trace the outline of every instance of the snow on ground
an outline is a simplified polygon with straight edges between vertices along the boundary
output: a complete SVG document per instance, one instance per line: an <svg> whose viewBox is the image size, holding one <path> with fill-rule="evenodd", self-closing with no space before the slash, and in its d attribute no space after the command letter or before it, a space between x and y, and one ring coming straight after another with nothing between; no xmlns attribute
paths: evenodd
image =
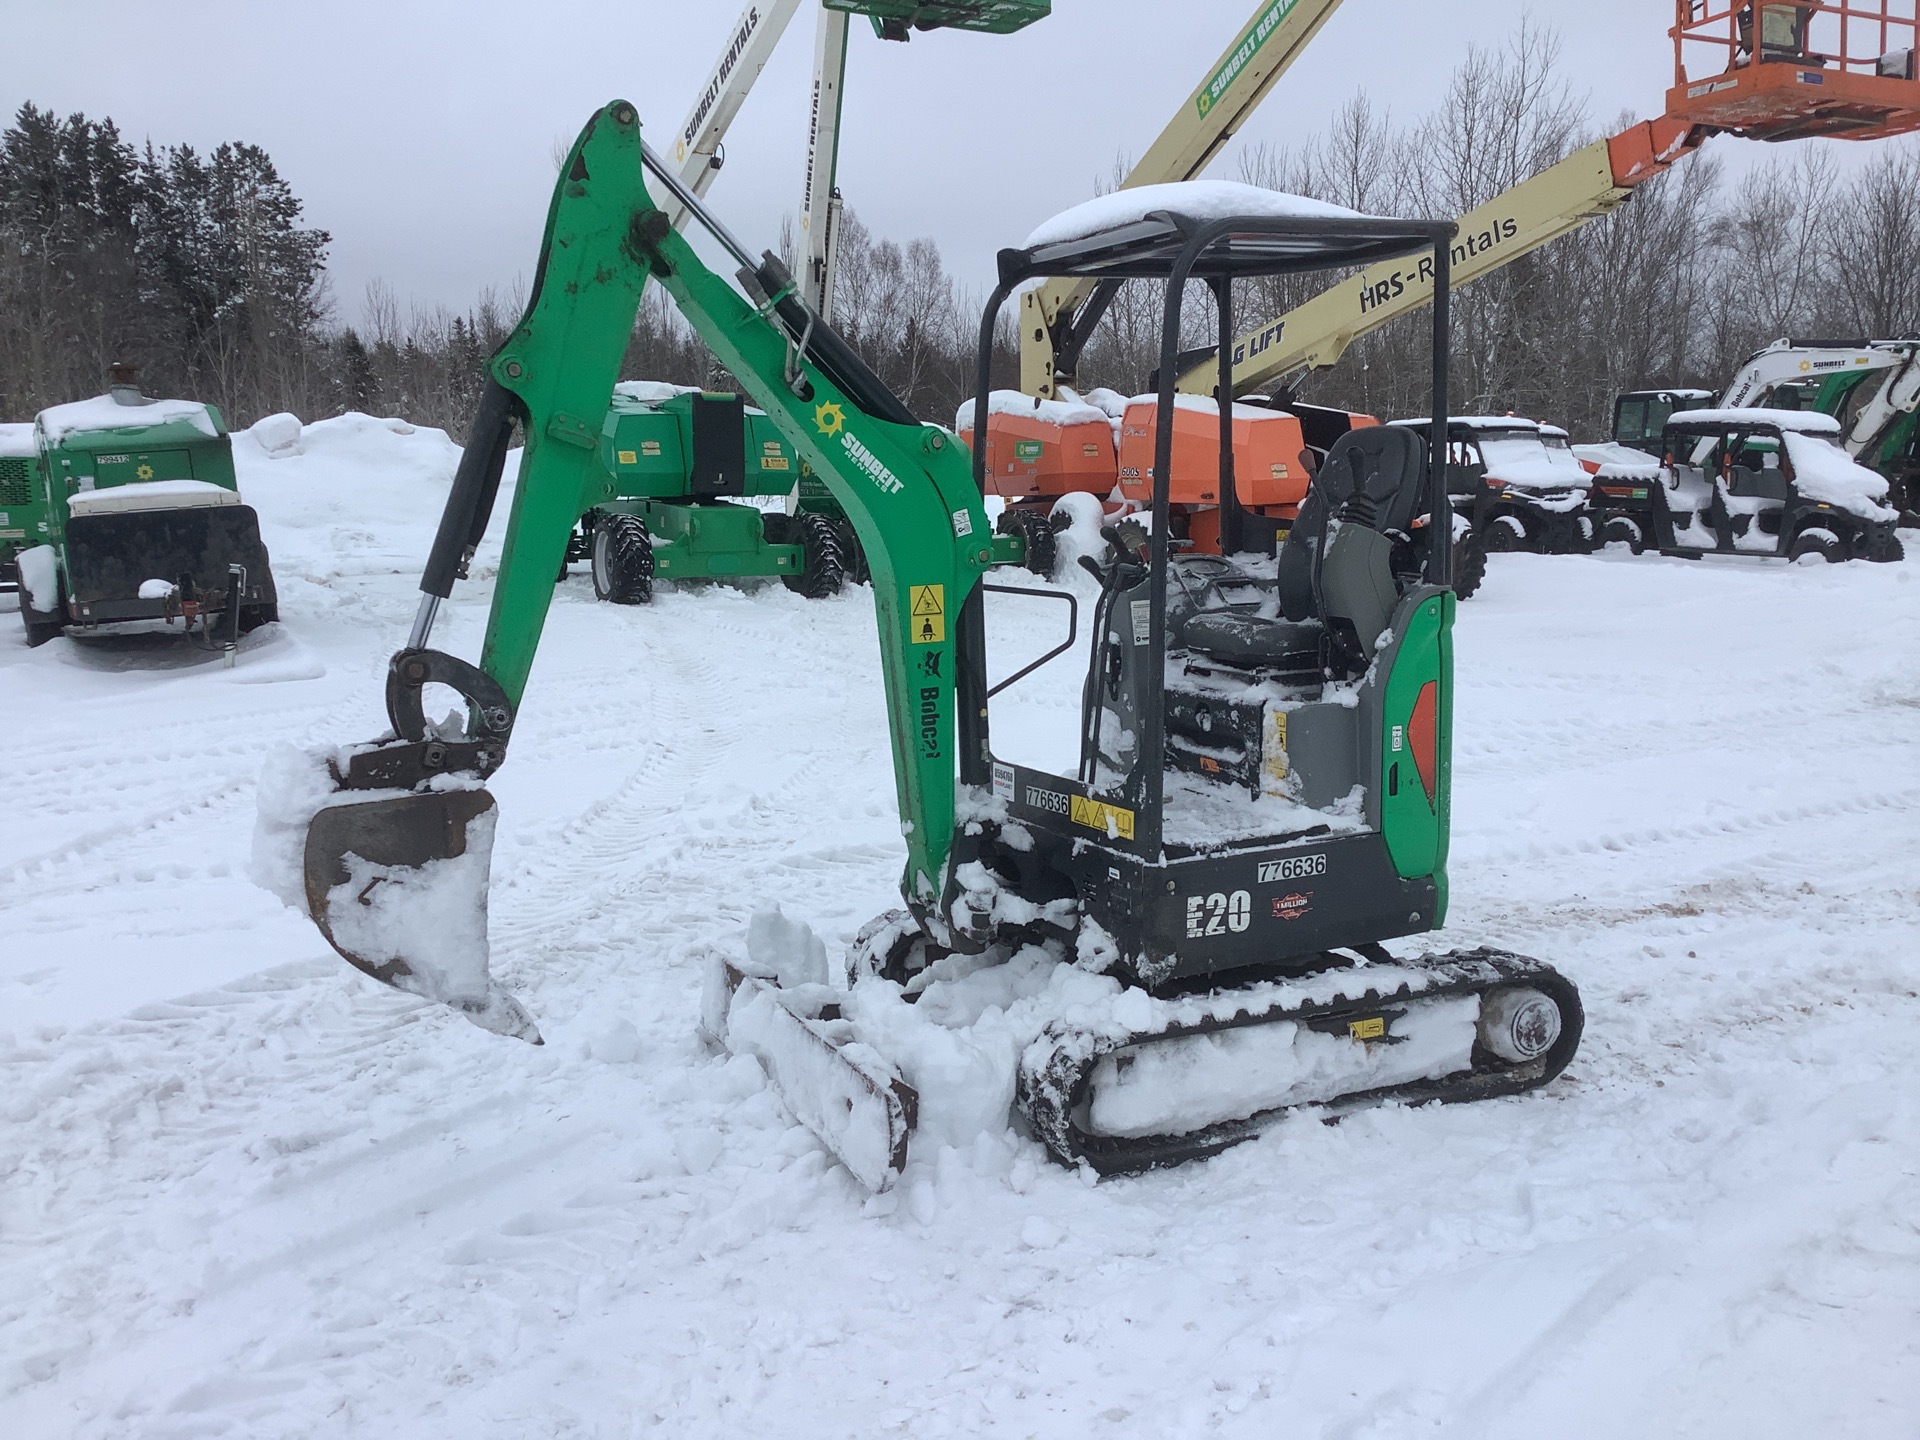
<svg viewBox="0 0 1920 1440"><path fill-rule="evenodd" d="M494 967L540 1017L546 1048L505 1041L352 973L304 922L246 879L256 773L276 747L376 734L383 663L413 614L416 577L456 456L446 437L351 416L236 451L274 559L285 623L251 636L237 666L153 640L25 647L8 616L0 638L11 791L0 856L0 1410L8 1437L644 1436L1911 1436L1920 1425L1920 885L1914 875L1920 694L1914 567L1504 555L1461 616L1451 944L1500 943L1559 963L1584 989L1588 1038L1565 1078L1533 1098L1290 1124L1206 1164L1094 1186L1041 1160L1035 1144L990 1138L919 1162L895 1198L871 1202L780 1110L751 1061L710 1057L694 1037L703 951L742 945L750 915L775 903L840 949L892 896L900 856L867 595L808 603L782 589L667 594L646 610L596 605L583 575L562 585L498 795ZM1020 658L1044 648L1059 607L995 597ZM439 639L473 654L492 570L486 554Z"/></svg>

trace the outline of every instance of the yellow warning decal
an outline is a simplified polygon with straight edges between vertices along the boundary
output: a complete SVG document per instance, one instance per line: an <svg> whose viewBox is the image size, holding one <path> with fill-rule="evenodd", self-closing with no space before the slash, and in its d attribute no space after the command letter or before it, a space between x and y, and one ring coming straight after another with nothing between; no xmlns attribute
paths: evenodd
<svg viewBox="0 0 1920 1440"><path fill-rule="evenodd" d="M1071 797L1070 816L1072 822L1098 832L1111 838L1117 837L1132 840L1135 834L1135 813L1129 809L1076 795Z"/></svg>
<svg viewBox="0 0 1920 1440"><path fill-rule="evenodd" d="M790 468L789 460L783 455L764 455L761 460L761 467L763 471L787 472Z"/></svg>
<svg viewBox="0 0 1920 1440"><path fill-rule="evenodd" d="M1349 1032L1352 1039L1364 1041L1383 1039L1386 1032L1386 1023L1384 1017L1375 1016L1349 1022Z"/></svg>
<svg viewBox="0 0 1920 1440"><path fill-rule="evenodd" d="M619 450L616 455L617 463L621 465L637 465L638 456L636 451L630 450Z"/></svg>
<svg viewBox="0 0 1920 1440"><path fill-rule="evenodd" d="M920 585L910 587L910 614L911 642L916 645L944 643L946 631L944 585Z"/></svg>

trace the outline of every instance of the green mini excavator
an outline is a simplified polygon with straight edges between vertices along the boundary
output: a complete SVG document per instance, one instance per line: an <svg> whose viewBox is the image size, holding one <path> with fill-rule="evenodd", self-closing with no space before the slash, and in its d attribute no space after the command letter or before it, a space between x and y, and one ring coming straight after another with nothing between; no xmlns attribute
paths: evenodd
<svg viewBox="0 0 1920 1440"><path fill-rule="evenodd" d="M645 144L634 106L616 101L595 114L565 160L527 313L500 349L428 563L414 631L386 678L392 736L336 755L333 793L307 828L304 883L311 916L348 961L382 982L449 1004L489 1030L537 1041L534 1020L487 972L485 904L494 804L483 783L503 763L623 349L645 285L658 283L849 516L871 565L905 857L902 910L870 924L853 945L844 986L781 977L747 960L717 965L704 1009L707 1033L760 1059L789 1107L868 1186L884 1190L907 1165L916 1087L862 1017L866 998L909 1006L997 958L1040 953L1111 988L1110 999L1043 1018L1006 1088L1032 1131L1060 1161L1120 1173L1213 1153L1303 1106L1331 1112L1384 1099L1460 1101L1543 1086L1571 1059L1582 1025L1576 989L1547 965L1491 948L1397 958L1381 942L1433 931L1445 917L1452 711L1450 516L1443 485L1445 426L1356 430L1328 452L1285 547L1259 565L1176 553L1162 477L1150 513L1107 529L1108 552L1085 561L1099 582L1073 774L1006 763L993 751L983 590L1018 547L991 535L979 482L984 446L915 420L804 301L778 258L749 253ZM1141 215L1096 206L1047 243L1004 252L980 334L979 393L985 397L998 309L1036 277L1167 282L1157 476L1169 475L1178 337L1189 282L1210 287L1230 339L1232 279L1429 256L1436 271L1434 413L1444 416L1450 224L1331 214L1278 196L1230 216L1162 190ZM430 648L435 616L484 533L514 425L526 446L479 663ZM737 263L736 285L709 268L668 222L662 203L685 205ZM465 697L465 717L430 723L421 696L434 683ZM1237 518L1230 437L1222 437L1221 503Z"/></svg>

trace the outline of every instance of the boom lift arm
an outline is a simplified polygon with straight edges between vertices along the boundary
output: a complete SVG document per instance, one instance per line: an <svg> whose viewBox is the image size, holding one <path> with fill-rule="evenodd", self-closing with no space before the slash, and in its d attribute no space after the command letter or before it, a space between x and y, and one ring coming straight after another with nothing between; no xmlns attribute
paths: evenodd
<svg viewBox="0 0 1920 1440"><path fill-rule="evenodd" d="M1454 285L1465 285L1618 208L1639 184L1665 171L1696 149L1704 138L1687 125L1664 119L1638 123L1610 138L1589 145L1460 218L1452 257ZM1336 363L1355 340L1430 303L1434 289L1430 265L1384 262L1357 273L1283 315L1239 337L1234 346L1233 394L1242 395ZM1210 354L1183 373L1178 387L1185 393L1211 394L1215 388L1216 363Z"/></svg>
<svg viewBox="0 0 1920 1440"><path fill-rule="evenodd" d="M485 849L490 842L492 800L475 787L502 764L533 662L604 411L646 283L661 283L699 334L827 485L856 528L870 560L907 860L901 892L928 929L964 949L942 912L955 824L955 774L981 769L959 750L956 704L981 707L985 679L960 663L959 632L981 623L977 585L996 557L967 452L945 430L915 421L829 327L797 300L790 276L772 254L755 261L643 143L634 106L617 101L597 112L571 150L551 207L527 314L490 361L490 379L422 582L423 598L411 640L391 661L386 694L395 738L357 749L335 773L341 794L314 818L307 837L305 884L312 916L346 959L378 980L450 1003L487 1028L537 1039L527 1015L486 977L484 958ZM483 536L515 420L526 444L479 666L428 648L435 616ZM409 893L479 851L478 891L453 909L479 922L482 963L461 975L369 928L362 907L407 914ZM703 264L648 191L642 164L732 252L753 303ZM422 692L430 682L451 686L468 701L466 726L444 732L424 718ZM472 889L477 869L469 863L460 884Z"/></svg>
<svg viewBox="0 0 1920 1440"><path fill-rule="evenodd" d="M1251 19L1125 179L1122 188L1191 180L1200 174L1300 56L1340 4L1342 0L1262 0ZM1086 279L1052 280L1021 296L1021 390L1038 398L1055 399L1062 384L1071 384L1080 351L1104 312L1113 290Z"/></svg>
<svg viewBox="0 0 1920 1440"><path fill-rule="evenodd" d="M1886 138L1920 128L1920 83L1913 58L1920 26L1909 3L1899 14L1891 0L1675 0L1675 72L1664 115L1582 149L1459 219L1453 282L1462 287L1625 203L1635 187L1676 164L1716 133L1773 141L1822 136L1859 140ZM1418 268L1387 263L1369 269L1245 335L1234 346L1234 395L1245 394L1337 362L1354 340L1431 301L1432 280ZM1180 390L1211 395L1215 361L1205 357L1180 376Z"/></svg>

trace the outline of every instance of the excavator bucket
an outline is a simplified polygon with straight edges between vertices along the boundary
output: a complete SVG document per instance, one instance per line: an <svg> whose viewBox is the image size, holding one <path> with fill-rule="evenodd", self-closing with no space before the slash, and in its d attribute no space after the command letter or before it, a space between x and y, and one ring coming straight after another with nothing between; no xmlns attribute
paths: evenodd
<svg viewBox="0 0 1920 1440"><path fill-rule="evenodd" d="M385 985L449 1005L484 1030L540 1044L538 1027L517 999L494 984L490 976L487 925L487 895L496 812L494 798L482 787L419 792L343 790L311 819L304 850L304 885L310 915L333 947L353 966Z"/></svg>

